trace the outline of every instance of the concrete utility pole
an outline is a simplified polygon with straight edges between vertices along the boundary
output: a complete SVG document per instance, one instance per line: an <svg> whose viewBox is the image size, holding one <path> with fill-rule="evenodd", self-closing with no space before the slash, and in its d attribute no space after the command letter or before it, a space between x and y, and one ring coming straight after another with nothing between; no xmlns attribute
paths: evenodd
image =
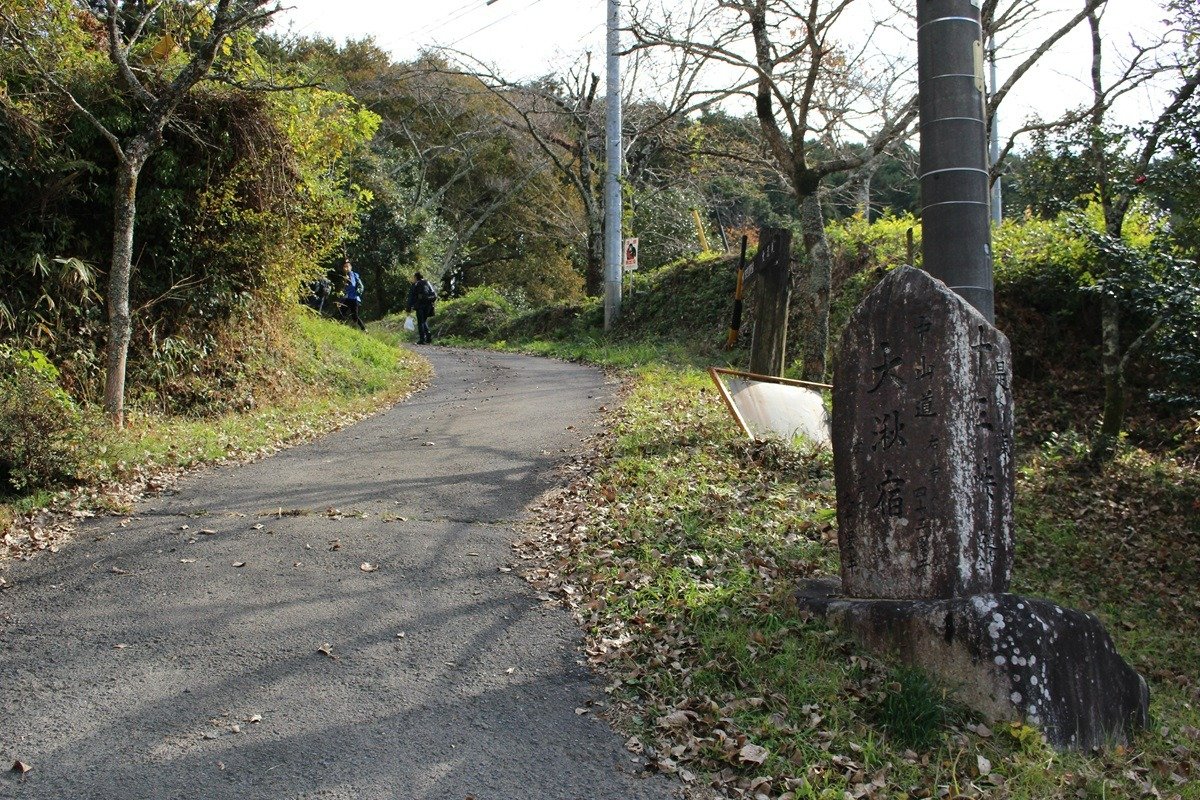
<svg viewBox="0 0 1200 800"><path fill-rule="evenodd" d="M925 270L937 277L994 323L993 261L990 238L989 189L983 46L979 0L918 0L917 5L920 126L920 174L923 234L922 247Z"/></svg>
<svg viewBox="0 0 1200 800"><path fill-rule="evenodd" d="M1001 177L997 174L991 188L991 217L993 224L997 225L1001 224L1003 213ZM990 150L989 169L997 163L999 158L999 119L998 112L994 112L990 123ZM989 40L990 91L993 96L997 90L998 83L995 39L993 34Z"/></svg>
<svg viewBox="0 0 1200 800"><path fill-rule="evenodd" d="M620 315L622 287L622 192L620 182L622 163L622 122L620 64L620 0L608 0L607 31L607 81L605 211L605 330L609 330Z"/></svg>

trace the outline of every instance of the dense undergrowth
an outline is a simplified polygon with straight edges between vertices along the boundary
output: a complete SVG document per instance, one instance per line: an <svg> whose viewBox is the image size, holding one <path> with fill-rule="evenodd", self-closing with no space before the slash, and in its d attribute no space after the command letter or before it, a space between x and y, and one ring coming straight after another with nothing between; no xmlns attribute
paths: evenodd
<svg viewBox="0 0 1200 800"><path fill-rule="evenodd" d="M224 384L224 390L240 400L237 404L197 405L191 414L173 413L141 394L128 415L126 427L118 432L102 421L96 407L75 400L56 383L56 369L34 351L8 351L7 360L22 367L7 374L0 408L0 473L7 479L0 487L0 531L4 535L0 558L55 546L67 532L54 511L77 515L127 506L142 489L159 486L179 471L199 464L247 457L325 433L406 396L428 377L428 365L399 346L399 338L382 330L371 336L298 308L277 326L261 329L237 351L237 380ZM192 378L197 386L218 387L221 382L201 373Z"/></svg>
<svg viewBox="0 0 1200 800"><path fill-rule="evenodd" d="M625 286L621 318L611 332L603 332L604 312L602 298L590 298L577 302L532 306L488 286L473 288L461 297L437 304L437 310L429 325L434 338L445 343L488 343L521 347L544 354L569 357L599 350L607 353L606 358L636 363L639 350L650 360L671 359L682 363L727 362L745 355L753 316L745 321L739 347L730 354L722 350L730 320L728 308L736 280L731 260L713 255L679 262L667 268L634 274ZM387 330L403 334L403 315L387 317L380 324Z"/></svg>
<svg viewBox="0 0 1200 800"><path fill-rule="evenodd" d="M583 360L617 369L627 378L628 393L607 434L570 473L579 477L565 490L546 498L520 551L535 585L573 610L587 634L586 653L609 679L610 711L646 769L677 774L693 787L710 783L730 797L973 797L1023 798L1200 797L1200 469L1197 420L1187 408L1149 401L1158 379L1152 366L1136 377L1128 435L1114 460L1098 467L1087 455L1101 398L1087 298L1057 308L1047 290L1067 291L1061 273L999 270L1000 318L1018 353L1016 391L1019 461L1014 591L1040 596L1099 615L1124 655L1151 683L1153 725L1128 746L1093 754L1058 754L1034 730L1016 722L986 726L926 675L862 651L838 633L798 612L791 598L800 578L838 574L832 467L827 453L745 441L733 427L701 367L715 363L745 364L745 352L721 350L728 310L728 264L698 263L640 277L620 327L605 337L599 305L524 310L494 293L476 292L438 309L442 338ZM845 281L839 303L848 309L878 276L869 264ZM469 331L462 323L479 317L488 305L489 323Z"/></svg>

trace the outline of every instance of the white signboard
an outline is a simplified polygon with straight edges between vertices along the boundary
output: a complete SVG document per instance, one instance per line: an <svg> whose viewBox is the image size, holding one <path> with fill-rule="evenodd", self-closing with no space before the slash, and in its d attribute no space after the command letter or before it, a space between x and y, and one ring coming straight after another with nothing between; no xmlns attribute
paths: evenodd
<svg viewBox="0 0 1200 800"><path fill-rule="evenodd" d="M830 419L825 407L822 391L831 388L823 384L808 383L710 367L710 373L734 419L748 436L755 439L777 438L790 443L799 436L821 446L830 446Z"/></svg>

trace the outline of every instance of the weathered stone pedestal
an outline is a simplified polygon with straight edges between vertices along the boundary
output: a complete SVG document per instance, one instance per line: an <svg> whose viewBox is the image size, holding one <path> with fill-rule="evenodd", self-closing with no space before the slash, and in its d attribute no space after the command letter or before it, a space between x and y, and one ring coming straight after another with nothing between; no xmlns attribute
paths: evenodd
<svg viewBox="0 0 1200 800"><path fill-rule="evenodd" d="M1118 655L1107 632L1094 616L1042 600L1009 594L991 594L935 600L868 600L840 598L836 581L803 584L798 593L801 606L847 631L871 650L890 653L939 677L959 699L982 714L990 722L1021 720L1042 730L1052 746L1061 749L1089 749L1127 741L1132 733L1148 724L1148 689L1144 679Z"/></svg>
<svg viewBox="0 0 1200 800"><path fill-rule="evenodd" d="M845 628L869 648L893 653L941 678L962 700L993 721L1022 720L1042 729L1054 747L1084 749L1127 740L1131 732L1147 724L1148 692L1145 681L1121 659L1097 618L1044 601L1008 594L1013 550L1013 413L1010 378L1011 350L1006 337L945 285L920 270L902 266L885 277L854 312L843 336L834 379L833 435L842 583L808 583L798 593L801 606Z"/></svg>

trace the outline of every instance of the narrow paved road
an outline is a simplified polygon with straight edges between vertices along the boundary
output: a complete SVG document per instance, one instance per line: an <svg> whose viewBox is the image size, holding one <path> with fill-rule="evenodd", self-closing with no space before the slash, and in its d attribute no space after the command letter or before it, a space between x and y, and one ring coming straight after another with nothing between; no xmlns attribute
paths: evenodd
<svg viewBox="0 0 1200 800"><path fill-rule="evenodd" d="M61 552L12 567L6 577L15 587L0 596L0 798L271 798L465 798L517 800L669 798L676 790L668 780L639 778L619 737L603 723L574 711L604 695L577 658L577 632L565 612L540 602L517 574L502 572L522 509L554 481L554 464L579 443L607 394L602 376L588 368L526 357L430 348L437 376L429 389L383 415L253 465L208 471L189 480L178 494L143 503L124 526L116 517L95 521ZM6 770L18 758L33 767L24 777Z"/></svg>

